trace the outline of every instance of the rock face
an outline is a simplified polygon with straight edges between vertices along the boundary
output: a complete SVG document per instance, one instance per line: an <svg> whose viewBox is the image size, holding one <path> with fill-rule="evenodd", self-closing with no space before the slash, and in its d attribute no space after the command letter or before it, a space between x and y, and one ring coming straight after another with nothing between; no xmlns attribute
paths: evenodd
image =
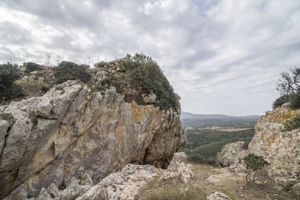
<svg viewBox="0 0 300 200"><path fill-rule="evenodd" d="M300 182L300 130L296 129L289 131L284 130L284 123L300 113L300 110L290 110L287 106L283 106L280 108L275 109L271 112L266 113L266 115L261 117L256 126L256 132L254 137L249 145L249 152L252 153L263 156L271 165L268 168L268 175L278 183L282 185L293 185Z"/></svg>
<svg viewBox="0 0 300 200"><path fill-rule="evenodd" d="M184 144L185 140L178 113L172 110L164 111L152 105L139 105L133 101L125 102L122 94L117 93L113 86L104 93L92 91L89 86L77 81L68 81L54 87L41 97L34 97L0 107L0 112L10 115L16 120L11 126L4 120L0 120L1 153L0 162L0 199L7 195L14 190L21 196L35 197L41 192L47 196L46 192L40 189L49 187L52 182L59 188L64 188L73 177L79 179L88 174L93 182L97 182L109 174L119 170L129 163L144 164L151 164L157 167L166 167L170 162L174 153Z"/></svg>
<svg viewBox="0 0 300 200"><path fill-rule="evenodd" d="M187 183L192 182L193 174L186 164L186 155L183 153L176 153L170 165L167 170L161 170L149 165L128 165L119 172L111 174L107 177L103 179L100 183L92 187L86 192L75 200L96 200L100 199L107 200L135 200L140 198L139 191L155 177L157 177L164 181L169 180L177 181L183 183Z"/></svg>
<svg viewBox="0 0 300 200"><path fill-rule="evenodd" d="M16 190L8 197L4 200L14 200L18 199L27 200L99 200L97 199L106 200L136 200L140 198L140 192L143 187L151 182L155 177L163 181L174 181L184 183L188 183L192 181L193 175L191 171L187 166L185 162L186 160L186 155L182 153L176 153L171 163L169 168L165 170L157 168L151 165L141 165L129 164L124 167L121 171L110 174L98 183L94 185L89 175L85 174L80 180L73 177L70 180L67 184L65 189L61 190L57 188L56 184L52 183L47 188L42 188L37 198L28 199L22 189Z"/></svg>
<svg viewBox="0 0 300 200"><path fill-rule="evenodd" d="M300 129L295 129L291 131L286 131L284 128L284 123L300 113L300 110L290 110L287 106L283 106L280 108L275 109L271 112L266 113L266 115L261 117L256 126L256 132L252 140L248 146L248 150L245 151L243 141L225 145L221 152L218 155L218 160L223 166L227 166L234 171L243 171L245 168L242 158L246 156L248 153L252 153L265 157L263 158L271 164L266 168L269 176L277 183L283 186L292 186L300 183ZM300 188L296 186L292 188Z"/></svg>

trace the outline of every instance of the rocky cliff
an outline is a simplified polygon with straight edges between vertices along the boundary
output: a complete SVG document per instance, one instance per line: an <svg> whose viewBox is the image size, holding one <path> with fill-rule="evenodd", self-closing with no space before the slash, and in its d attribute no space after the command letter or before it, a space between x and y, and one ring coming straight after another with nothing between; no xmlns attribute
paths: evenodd
<svg viewBox="0 0 300 200"><path fill-rule="evenodd" d="M286 106L282 106L282 107L275 109L271 112L267 112L258 122L256 126L256 132L248 148L250 153L254 153L262 156L271 164L268 168L268 175L278 183L282 185L288 186L293 185L300 182L300 129L298 128L291 130L285 130L285 124L299 114L300 110L292 110Z"/></svg>
<svg viewBox="0 0 300 200"><path fill-rule="evenodd" d="M277 183L283 186L288 186L300 191L300 129L296 127L292 129L287 129L286 124L291 122L296 123L295 118L300 114L300 110L292 110L286 104L283 107L277 108L261 117L256 126L254 137L248 146L247 150L243 147L245 146L243 142L238 142L225 145L221 152L218 155L218 162L225 166L227 166L234 171L245 171L245 166L243 160L244 157L250 153L252 153L265 157L263 158L271 164L266 168L269 176L271 178Z"/></svg>
<svg viewBox="0 0 300 200"><path fill-rule="evenodd" d="M32 97L0 107L0 147L1 151L0 164L0 199L13 191L17 193L16 198L23 199L37 196L43 187L47 188L52 184L61 189L65 188L75 178L83 180L85 176L91 177L91 181L96 183L109 174L117 171L129 163L140 164L149 164L159 167L167 167L176 151L184 144L185 140L179 117L181 111L172 109L164 110L150 101L153 96L155 101L155 93L143 95L147 104L140 105L133 99L129 100L124 98L124 94L119 91L112 85L108 86L100 91L94 89L97 82L104 78L107 71L98 68L93 70L93 82L89 84L74 80L65 82L52 88L42 96Z"/></svg>

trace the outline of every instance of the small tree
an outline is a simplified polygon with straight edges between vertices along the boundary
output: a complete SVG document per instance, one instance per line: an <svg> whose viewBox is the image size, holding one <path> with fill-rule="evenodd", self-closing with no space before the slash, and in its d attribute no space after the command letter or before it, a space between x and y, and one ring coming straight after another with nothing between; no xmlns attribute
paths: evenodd
<svg viewBox="0 0 300 200"><path fill-rule="evenodd" d="M281 97L280 97L274 102L273 107L278 107L282 105L283 103L288 102L290 103L290 107L293 108L300 108L300 68L291 68L289 72L285 72L281 73L281 77L278 82L277 84L277 88L276 88L280 93Z"/></svg>
<svg viewBox="0 0 300 200"><path fill-rule="evenodd" d="M246 166L248 170L248 172L246 176L246 181L248 185L251 182L255 181L255 172L262 169L269 164L262 156L254 155L256 154L250 153L252 154L248 154L244 159Z"/></svg>

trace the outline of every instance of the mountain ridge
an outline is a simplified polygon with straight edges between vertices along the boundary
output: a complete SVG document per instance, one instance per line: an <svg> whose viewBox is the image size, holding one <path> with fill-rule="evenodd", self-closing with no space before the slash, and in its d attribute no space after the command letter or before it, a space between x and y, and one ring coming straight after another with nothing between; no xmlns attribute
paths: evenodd
<svg viewBox="0 0 300 200"><path fill-rule="evenodd" d="M242 116L235 115L219 114L201 114L182 111L181 115L181 119L185 119L202 118L200 117L207 118L258 118L261 116L259 115L246 115L244 116L240 115Z"/></svg>
<svg viewBox="0 0 300 200"><path fill-rule="evenodd" d="M260 116L256 115L242 116L233 116L221 114L197 114L186 112L182 112L180 118L184 127L197 127L201 128L213 126L228 127L239 127L237 128L246 127L253 128L260 117Z"/></svg>

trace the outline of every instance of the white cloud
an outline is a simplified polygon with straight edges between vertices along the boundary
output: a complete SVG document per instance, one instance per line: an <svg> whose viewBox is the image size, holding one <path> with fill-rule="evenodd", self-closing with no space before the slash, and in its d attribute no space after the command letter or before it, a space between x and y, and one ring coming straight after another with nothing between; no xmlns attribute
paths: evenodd
<svg viewBox="0 0 300 200"><path fill-rule="evenodd" d="M114 59L123 56L127 53L141 52L151 56L158 61L166 75L182 99L182 110L199 113L220 113L240 115L253 114L260 114L271 108L272 102L277 95L275 88L275 82L279 77L279 73L293 66L299 66L300 35L300 27L298 23L300 19L300 2L291 0L284 1L280 0L245 0L241 1L225 0L134 0L127 1L115 0L108 1L102 0L88 0L82 1L66 0L62 1L2 0L0 4L0 61L5 62L9 60L17 62L34 61L43 62L47 55L51 55L51 62L55 64L57 58L83 62Z"/></svg>

